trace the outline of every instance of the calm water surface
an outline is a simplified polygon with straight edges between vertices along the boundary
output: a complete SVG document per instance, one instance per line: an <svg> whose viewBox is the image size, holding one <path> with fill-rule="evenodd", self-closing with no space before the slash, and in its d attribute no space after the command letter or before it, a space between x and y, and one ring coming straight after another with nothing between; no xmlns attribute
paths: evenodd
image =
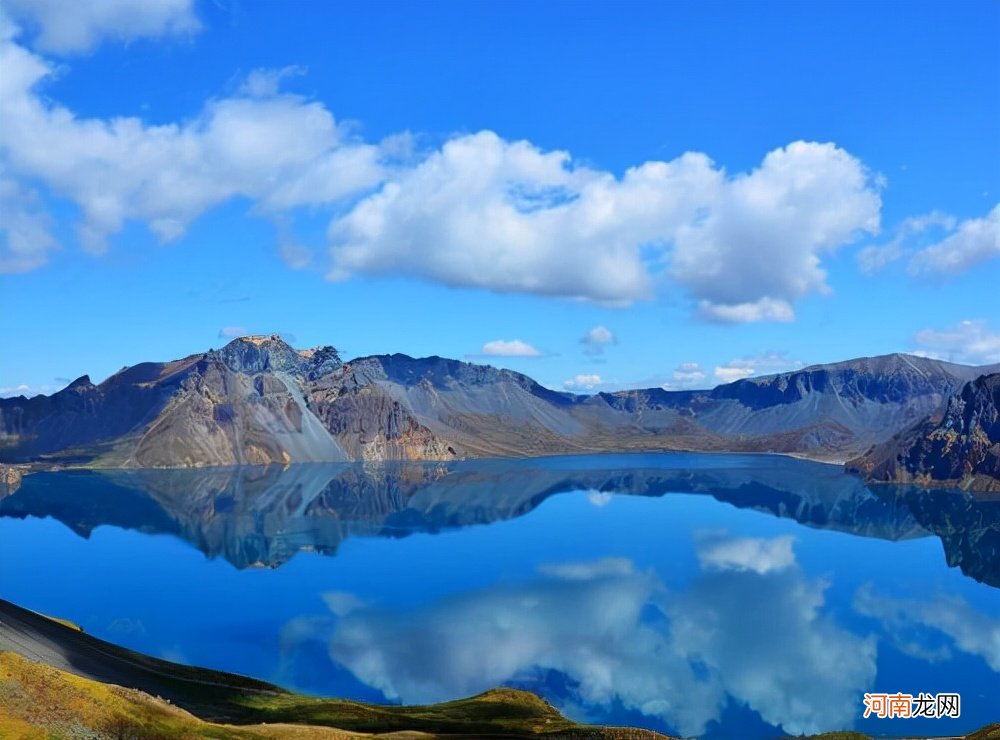
<svg viewBox="0 0 1000 740"><path fill-rule="evenodd" d="M302 465L283 471L275 468L36 474L0 503L0 596L26 607L73 619L96 636L168 659L247 674L311 693L408 703L448 700L503 684L535 690L575 719L643 726L686 736L748 738L852 728L870 733L944 735L966 731L1000 719L1000 503L958 493L897 487L869 489L837 468L776 457L654 454L408 465ZM959 692L962 716L957 719L862 719L864 692Z"/></svg>

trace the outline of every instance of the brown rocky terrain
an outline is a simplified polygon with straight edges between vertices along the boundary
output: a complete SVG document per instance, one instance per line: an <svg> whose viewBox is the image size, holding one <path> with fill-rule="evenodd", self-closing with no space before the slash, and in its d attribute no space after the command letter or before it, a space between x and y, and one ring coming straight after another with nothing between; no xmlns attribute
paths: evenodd
<svg viewBox="0 0 1000 740"><path fill-rule="evenodd" d="M23 475L23 471L20 467L0 464L0 499L17 491L20 486Z"/></svg>
<svg viewBox="0 0 1000 740"><path fill-rule="evenodd" d="M667 391L659 388L581 395L554 391L517 372L438 357L416 359L401 354L366 357L344 363L332 346L297 351L277 336L240 338L221 348L167 363L145 363L124 369L97 385L85 375L53 395L0 399L0 461L110 468L188 467L359 460L449 460L467 457L518 456L640 450L768 451L840 461L856 456L935 411L962 384L989 370L902 355L860 359L739 381L703 391Z"/></svg>
<svg viewBox="0 0 1000 740"><path fill-rule="evenodd" d="M1000 492L1000 373L993 373L967 383L949 399L942 415L934 415L903 431L884 443L874 447L864 455L848 463L848 469L862 474L874 482L914 483L925 486L956 487L971 490Z"/></svg>

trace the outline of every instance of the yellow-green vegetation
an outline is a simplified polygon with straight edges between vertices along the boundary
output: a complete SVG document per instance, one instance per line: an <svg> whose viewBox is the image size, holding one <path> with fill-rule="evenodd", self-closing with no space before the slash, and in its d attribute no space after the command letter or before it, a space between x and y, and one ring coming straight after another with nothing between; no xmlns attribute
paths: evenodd
<svg viewBox="0 0 1000 740"><path fill-rule="evenodd" d="M967 736L964 740L1000 740L1000 723L995 723L981 729Z"/></svg>
<svg viewBox="0 0 1000 740"><path fill-rule="evenodd" d="M500 688L473 698L435 705L406 707L369 705L355 702L312 698L289 694L239 699L247 718L256 720L248 724L223 724L206 721L158 697L139 691L85 678L29 660L13 652L0 652L0 737L7 739L96 737L114 740L147 738L292 739L376 737L397 739L438 737L549 738L607 738L613 740L644 740L663 736L651 732L627 728L587 727L571 722L538 697L527 692Z"/></svg>
<svg viewBox="0 0 1000 740"><path fill-rule="evenodd" d="M118 738L339 738L353 735L326 728L268 726L233 727L204 722L186 711L143 692L90 680L28 660L13 652L0 652L0 738L37 738L41 739L87 737Z"/></svg>
<svg viewBox="0 0 1000 740"><path fill-rule="evenodd" d="M564 718L553 707L532 693L510 689L496 689L472 698L425 706L374 705L342 700L318 699L292 694L269 696L248 696L234 700L246 708L249 716L267 722L296 722L332 726L359 732L377 732L415 730L431 733L448 732L481 735L534 736L560 733L581 736L585 735L581 726Z"/></svg>
<svg viewBox="0 0 1000 740"><path fill-rule="evenodd" d="M69 620L52 616L42 615L53 621L64 626L79 632L83 631L81 627L75 623Z"/></svg>

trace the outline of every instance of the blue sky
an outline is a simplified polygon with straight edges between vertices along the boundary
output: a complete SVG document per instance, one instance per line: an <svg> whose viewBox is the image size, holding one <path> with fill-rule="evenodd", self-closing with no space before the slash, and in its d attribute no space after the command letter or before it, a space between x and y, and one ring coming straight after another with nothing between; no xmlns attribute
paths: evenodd
<svg viewBox="0 0 1000 740"><path fill-rule="evenodd" d="M520 370L552 387L581 391L635 386L704 387L740 377L858 356L906 350L976 364L1000 362L1000 311L991 293L1000 275L1000 6L996 2L746 3L314 3L97 0L69 5L51 0L1 0L0 21L0 394L51 392L84 372L97 382L126 364L173 358L219 346L238 333L283 333L301 347L333 343L348 357L392 352L465 358Z"/></svg>

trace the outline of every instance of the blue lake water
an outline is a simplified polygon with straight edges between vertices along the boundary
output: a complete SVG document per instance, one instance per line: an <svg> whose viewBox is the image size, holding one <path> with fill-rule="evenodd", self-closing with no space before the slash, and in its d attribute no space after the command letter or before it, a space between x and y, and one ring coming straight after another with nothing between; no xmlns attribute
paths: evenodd
<svg viewBox="0 0 1000 740"><path fill-rule="evenodd" d="M0 501L0 596L31 609L72 619L98 637L172 660L247 674L311 693L408 703L448 700L503 684L536 690L573 718L710 738L748 738L852 728L873 734L949 735L1000 720L1000 501L905 487L868 488L836 467L771 456L638 454L436 464L332 465L175 471L62 472L30 475L18 491ZM959 693L960 718L863 719L863 693Z"/></svg>

